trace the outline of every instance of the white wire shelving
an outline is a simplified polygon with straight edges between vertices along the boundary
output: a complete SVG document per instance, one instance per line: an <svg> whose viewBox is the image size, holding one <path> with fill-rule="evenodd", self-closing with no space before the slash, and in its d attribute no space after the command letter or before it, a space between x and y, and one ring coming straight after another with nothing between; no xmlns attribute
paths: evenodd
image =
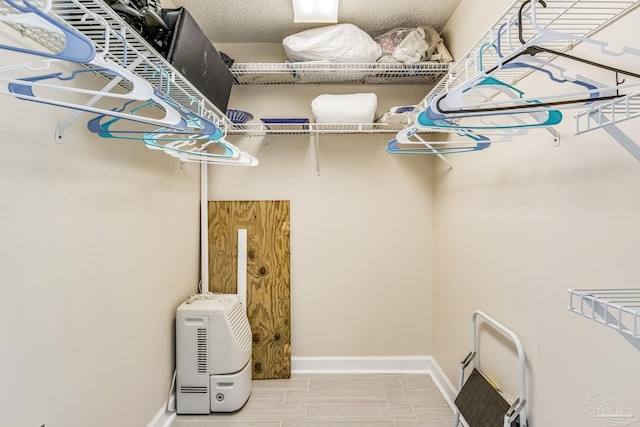
<svg viewBox="0 0 640 427"><path fill-rule="evenodd" d="M270 134L289 135L300 135L311 134L315 135L324 134L394 134L402 129L402 125L398 124L384 123L373 123L369 124L359 123L307 123L303 124L291 123L274 124L258 123L249 123L245 124L233 124L228 126L228 135L262 136Z"/></svg>
<svg viewBox="0 0 640 427"><path fill-rule="evenodd" d="M516 0L505 12L449 71L433 88L421 102L418 111L425 109L433 98L461 85L483 70L487 70L498 64L502 56L506 56L521 46L518 31L514 20L523 4L523 0ZM638 0L616 0L603 2L590 0L546 0L546 8L540 7L536 8L537 24L541 27L582 37L590 37L623 16L640 6ZM580 134L606 126L610 127L616 123L638 116L640 102L637 94L629 94L618 102L601 105L598 109L581 113L582 122L577 125ZM534 71L523 68L512 68L510 69L499 69L492 75L506 84L514 85ZM557 40L552 42L541 43L540 46L562 53L570 51L577 43L575 41ZM532 25L520 25L523 40L528 40L536 34ZM546 52L536 53L536 58L546 61L552 61L556 55ZM605 118L602 123L595 123L596 119L611 111L612 107L615 111L615 118ZM477 99L479 104L488 99ZM499 46L500 50L499 54L495 46ZM415 114L410 120L415 120Z"/></svg>
<svg viewBox="0 0 640 427"><path fill-rule="evenodd" d="M450 69L450 63L430 62L413 64L391 63L297 63L285 62L283 63L234 63L230 69L234 77L234 84L245 86L272 85L359 85L382 86L396 85L411 86L434 86ZM302 127L296 124L283 124L276 126L257 123L248 123L243 125L228 124L228 134L233 135L258 136L270 134L315 134L395 134L404 128L401 124L377 123L311 123Z"/></svg>
<svg viewBox="0 0 640 427"><path fill-rule="evenodd" d="M108 59L125 66L155 87L169 88L168 97L185 108L194 111L216 123L226 135L260 136L270 134L313 134L396 134L403 126L384 123L310 124L304 127L294 124L269 125L252 123L239 125L232 122L169 63L102 0L53 0L50 13L87 36L99 50L105 52ZM231 68L235 85L296 85L300 84L353 85L423 85L432 86L451 68L449 63L429 62L415 64L375 63L339 64L315 63L235 63ZM54 52L61 52L65 46L64 36L31 26L11 23L12 27ZM61 141L63 131L76 120L79 114L74 114L56 130L56 140ZM14 9L0 0L0 15L16 13ZM117 31L121 37L114 36L113 31L105 38L105 24ZM45 0L32 0L33 5L41 8L45 7ZM123 80L118 84L126 91L132 90L127 81Z"/></svg>
<svg viewBox="0 0 640 427"><path fill-rule="evenodd" d="M379 86L400 85L434 86L450 68L450 63L428 62L413 64L391 63L298 63L286 62L284 63L234 63L230 68L234 78L234 84L245 86L272 85L361 85ZM310 123L304 125L283 123L276 126L259 123L248 123L246 124L228 124L228 134L233 135L259 136L270 134L290 135L303 134L395 134L404 128L401 124L379 123Z"/></svg>
<svg viewBox="0 0 640 427"><path fill-rule="evenodd" d="M581 316L614 329L626 336L635 339L640 339L640 289L569 289L570 298L568 310Z"/></svg>
<svg viewBox="0 0 640 427"><path fill-rule="evenodd" d="M547 0L547 8L537 8L537 22L539 26L548 29L567 33L582 37L589 37L639 6L638 0L619 0L602 2L589 0ZM421 105L426 107L430 99L462 84L484 69L490 69L502 59L495 48L489 48L500 40L501 55L505 56L520 47L517 31L508 34L504 24L510 22L510 18L517 16L524 0L516 0L507 10L450 70L447 74L429 93L423 100ZM497 77L505 83L513 85L532 72L524 67L499 71ZM567 41L555 41L540 45L559 52L569 51L575 46L575 42ZM527 40L535 35L534 29L529 25L523 25L522 30L523 39ZM554 56L545 52L535 55L540 59L551 60ZM477 54L482 48L482 55Z"/></svg>
<svg viewBox="0 0 640 427"><path fill-rule="evenodd" d="M640 92L634 92L621 98L615 99L586 110L579 112L576 116L576 135L578 135L607 126L615 125L634 118L640 117Z"/></svg>
<svg viewBox="0 0 640 427"><path fill-rule="evenodd" d="M234 63L230 68L235 80L234 84L243 85L284 85L307 84L352 85L434 85L449 69L449 63L427 62L413 64L395 63L324 63L314 62L300 63L286 62L284 63Z"/></svg>
<svg viewBox="0 0 640 427"><path fill-rule="evenodd" d="M132 71L149 82L153 87L168 90L168 97L188 110L194 111L211 120L225 131L228 120L224 114L203 95L163 57L151 46L102 0L53 0L50 13L58 19L65 22L90 39L99 51L106 52L106 58L127 67ZM7 23L28 37L36 41L53 52L60 52L64 47L65 39L56 34L27 25ZM8 5L0 0L0 16L16 12ZM105 24L117 31L120 37L109 32L108 40L105 36ZM32 0L32 4L37 7L44 8L45 0ZM118 84L126 90L130 90L129 83L124 80Z"/></svg>

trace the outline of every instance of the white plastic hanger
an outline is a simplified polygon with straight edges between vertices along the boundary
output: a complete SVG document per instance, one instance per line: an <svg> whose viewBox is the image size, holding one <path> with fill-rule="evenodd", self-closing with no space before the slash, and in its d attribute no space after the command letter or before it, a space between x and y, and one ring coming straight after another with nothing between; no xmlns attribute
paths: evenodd
<svg viewBox="0 0 640 427"><path fill-rule="evenodd" d="M625 54L640 56L640 50L626 47L618 51L607 49L608 43L597 40L556 31L548 30L539 26L536 19L536 9L535 4L531 8L531 22L537 32L536 36L523 43L523 45L501 59L495 66L488 70L484 70L462 84L433 99L431 105L434 110L441 113L447 113L457 108L463 112L470 112L470 106L461 101L463 93L486 78L504 69L508 64L525 55L528 49L537 47L538 44L563 40L578 41L594 44L599 47L601 52L608 55L617 56ZM521 102L516 108L527 108L531 109L554 105L567 105L575 102L582 103L583 99L570 102L565 99L556 102L552 101L559 97L536 97L540 104L536 107L530 104L526 106ZM611 99L614 95L610 95L617 87L604 84L598 84L598 88L588 91L589 95L604 91L608 91L606 95L592 96L590 101ZM576 96L584 96L584 92L564 94L564 98L570 98ZM508 110L509 106L495 106L503 112ZM520 10L520 16L522 16L522 8L532 0L525 0ZM547 5L541 0L534 0L534 4L540 2L543 6ZM440 104L448 106L448 108L438 108ZM522 19L520 19L520 31L522 24ZM599 66L602 64L593 64Z"/></svg>
<svg viewBox="0 0 640 427"><path fill-rule="evenodd" d="M85 63L90 61L95 55L95 48L92 42L85 36L73 28L53 18L48 14L51 8L52 0L47 0L45 6L42 10L32 5L29 1L23 0L23 5L19 5L15 2L11 0L3 0L20 13L0 16L0 21L23 26L38 27L56 35L64 37L65 41L65 47L61 52L53 53L46 51L37 51L23 47L0 44L0 48L20 52L79 63Z"/></svg>
<svg viewBox="0 0 640 427"><path fill-rule="evenodd" d="M96 52L92 58L83 64L88 68L75 70L67 77L60 72L36 76L32 76L15 79L4 77L0 74L0 81L7 83L9 91L35 97L34 88L45 88L56 91L80 93L90 95L99 95L106 97L125 99L149 100L155 89L146 81L124 67L107 58L109 47L110 34L114 34L125 43L124 51L126 52L126 39L118 32L112 30L106 20L100 16L92 14L92 18L99 22L104 27L105 35L104 47L100 52ZM65 86L45 82L50 81L64 81L73 80L79 73L90 72L100 72L105 76L116 77L127 80L132 88L128 93L121 93L100 91L71 86ZM53 103L55 100L50 98Z"/></svg>
<svg viewBox="0 0 640 427"><path fill-rule="evenodd" d="M101 23L105 31L105 45L101 52L96 53L88 63L89 71L101 71L105 74L113 76L115 82L125 78L130 82L133 88L129 93L123 95L104 90L100 91L74 87L54 85L39 82L37 77L32 81L6 78L0 75L0 81L5 82L7 87L0 85L0 94L9 95L20 99L87 112L123 118L138 122L184 129L184 120L178 111L169 105L160 97L154 93L154 89L149 83L126 68L105 57L108 52L110 34L114 34L120 38L126 43L125 39L117 32L112 30L103 18L92 14L92 18ZM111 97L117 99L152 101L165 113L163 117L146 117L129 113L123 108L106 109L93 106L96 100ZM71 102L63 98L65 91L93 95L92 99L85 104ZM47 88L47 96L36 94L33 88ZM42 79L59 78L59 74L45 75ZM128 65L133 68L138 64ZM56 92L54 97L50 92Z"/></svg>

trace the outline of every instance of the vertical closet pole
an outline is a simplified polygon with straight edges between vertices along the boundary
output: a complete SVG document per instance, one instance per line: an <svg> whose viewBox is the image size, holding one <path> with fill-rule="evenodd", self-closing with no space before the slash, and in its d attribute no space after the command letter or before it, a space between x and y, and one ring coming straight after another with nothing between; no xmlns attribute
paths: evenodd
<svg viewBox="0 0 640 427"><path fill-rule="evenodd" d="M201 287L200 292L204 293L209 291L209 274L208 235L208 164L205 162L201 162L201 180L200 184L201 192L200 196L201 206L200 217L201 251Z"/></svg>
<svg viewBox="0 0 640 427"><path fill-rule="evenodd" d="M314 140L315 147L316 161L317 176L320 176L320 160L319 155L320 157L319 146L319 134L316 130L316 132L313 132Z"/></svg>
<svg viewBox="0 0 640 427"><path fill-rule="evenodd" d="M247 310L247 240L247 229L237 229L237 236L238 257L237 266L237 294L246 314Z"/></svg>

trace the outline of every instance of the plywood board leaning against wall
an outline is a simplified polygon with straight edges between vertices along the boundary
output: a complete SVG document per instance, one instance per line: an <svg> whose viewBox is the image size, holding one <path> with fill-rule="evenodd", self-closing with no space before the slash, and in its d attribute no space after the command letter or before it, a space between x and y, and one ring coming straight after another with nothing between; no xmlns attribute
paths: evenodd
<svg viewBox="0 0 640 427"><path fill-rule="evenodd" d="M253 336L252 362L253 366L253 379L289 378L291 370L290 328L290 201L210 201L208 205L209 267L209 291L234 294L237 290L238 230L245 229L247 234L247 252L246 256L247 270L246 286L247 290L247 313Z"/></svg>

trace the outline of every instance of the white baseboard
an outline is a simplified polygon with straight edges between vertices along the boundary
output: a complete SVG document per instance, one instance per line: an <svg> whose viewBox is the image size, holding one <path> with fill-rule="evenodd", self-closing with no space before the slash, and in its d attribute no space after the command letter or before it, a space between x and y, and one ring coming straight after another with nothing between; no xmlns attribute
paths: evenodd
<svg viewBox="0 0 640 427"><path fill-rule="evenodd" d="M353 374L376 373L428 373L431 366L431 357L427 356L393 356L389 357L292 357L292 373L297 374L309 374L317 373L321 374L336 373Z"/></svg>
<svg viewBox="0 0 640 427"><path fill-rule="evenodd" d="M171 408L175 408L176 403L175 400L175 394L172 394L170 399L167 405L167 402L161 407L152 419L147 425L147 427L170 427L173 421L177 414L174 412L167 411L167 406Z"/></svg>
<svg viewBox="0 0 640 427"><path fill-rule="evenodd" d="M457 389L450 380L444 373L438 364L436 360L432 358L431 361L431 368L429 374L450 407L455 411L455 407L454 400L458 393Z"/></svg>
<svg viewBox="0 0 640 427"><path fill-rule="evenodd" d="M454 399L457 394L457 390L432 356L392 356L390 357L292 357L292 374L326 374L330 373L351 374L393 373L398 374L429 374L449 406L454 409Z"/></svg>

